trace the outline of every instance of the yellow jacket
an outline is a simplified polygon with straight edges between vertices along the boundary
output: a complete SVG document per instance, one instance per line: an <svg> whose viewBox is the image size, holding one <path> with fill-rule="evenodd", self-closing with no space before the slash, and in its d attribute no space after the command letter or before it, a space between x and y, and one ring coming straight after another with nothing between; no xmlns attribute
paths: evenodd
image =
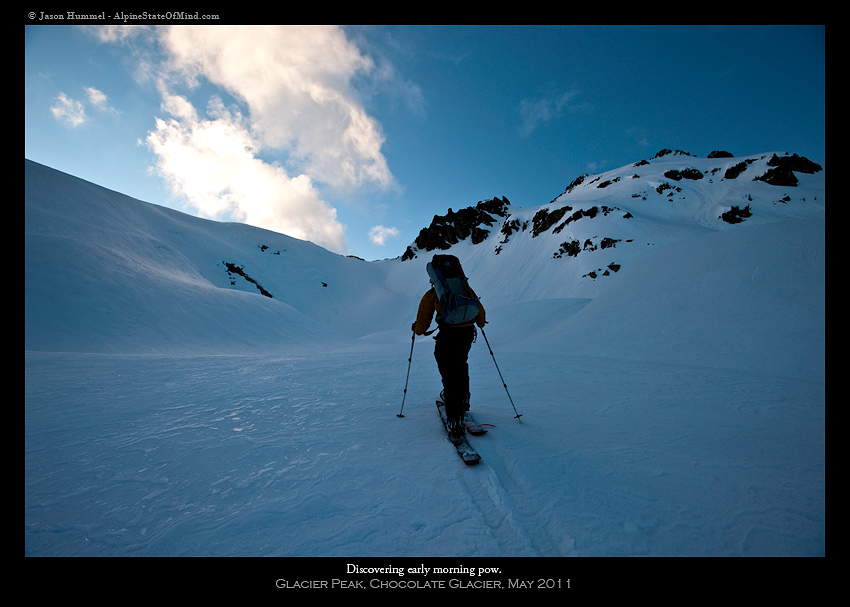
<svg viewBox="0 0 850 607"><path fill-rule="evenodd" d="M437 315L437 321L439 324L440 318L439 313L440 307L438 298L435 291L432 287L421 299L418 309L416 322L413 325L413 331L418 335L423 335L428 329L436 311ZM486 320L486 314L483 305L479 302L479 312L473 321L451 326L456 327L468 327L477 324L480 328L484 327ZM470 287L470 291L474 297L475 295Z"/></svg>

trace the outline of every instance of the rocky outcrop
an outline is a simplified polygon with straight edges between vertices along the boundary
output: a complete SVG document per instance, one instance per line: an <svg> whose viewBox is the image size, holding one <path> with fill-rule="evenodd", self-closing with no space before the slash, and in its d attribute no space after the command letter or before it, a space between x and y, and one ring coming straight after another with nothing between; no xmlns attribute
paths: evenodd
<svg viewBox="0 0 850 607"><path fill-rule="evenodd" d="M505 197L487 200L456 212L449 208L447 215L434 217L430 225L421 230L414 242L402 256L402 260L414 259L419 251L447 250L459 242L469 239L474 244L479 244L487 238L495 224L500 223L501 238L494 250L499 255L514 233L530 230L532 239L547 234L559 234L574 222L584 218L592 219L599 214L605 215L621 209L602 205L574 209L571 205L556 204L562 196L573 194L569 199L577 208L581 190L612 188L629 176L618 175L607 179L605 175L592 176L586 173L573 180L567 187L563 194L538 210L532 217L522 212L513 217L509 202ZM657 159L664 158L666 165L674 157L682 157L681 168L664 167L657 175L669 181L649 180L648 185L671 200L680 195L684 200L688 181L704 180L713 184L716 175L728 180L741 178L754 165L764 167L767 156L745 158L735 164L721 160L734 158L733 154L722 150L712 151L707 157L719 160L714 167L702 163L696 169L697 161L689 160L693 155L680 150L662 149L653 158L635 163L633 167L651 167ZM821 166L797 154L781 156L774 154L767 162L767 171L761 176L746 175L746 179L758 180L775 186L796 187L798 182L796 173L815 173L822 170ZM579 252L615 247L618 239L601 237L596 244L587 239L583 245L576 239L564 241L553 255L557 258L578 256ZM729 223L739 223L752 216L753 209L748 205L743 208L732 206L718 218ZM631 198L647 199L647 190L641 193L631 192ZM633 219L632 212L622 214L622 219ZM630 179L640 179L642 175L634 174ZM782 201L791 200L787 195Z"/></svg>
<svg viewBox="0 0 850 607"><path fill-rule="evenodd" d="M771 185L777 186L796 187L798 183L798 179L794 174L795 172L811 174L822 170L822 167L806 158L797 155L778 157L775 153L768 164L771 168L764 174L754 179L763 181Z"/></svg>
<svg viewBox="0 0 850 607"><path fill-rule="evenodd" d="M737 206L732 206L729 211L722 213L720 217L724 221L731 224L741 223L743 220L752 216L750 206L748 205L742 209Z"/></svg>
<svg viewBox="0 0 850 607"><path fill-rule="evenodd" d="M415 249L410 246L402 257L402 261L412 259L416 254L416 250L422 251L445 250L463 240L471 237L473 244L479 244L488 236L491 228L497 221L494 216L505 217L510 203L506 198L502 197L479 202L473 207L467 207L456 212L449 208L447 215L441 216L435 215L431 223L427 228L423 228L415 240Z"/></svg>

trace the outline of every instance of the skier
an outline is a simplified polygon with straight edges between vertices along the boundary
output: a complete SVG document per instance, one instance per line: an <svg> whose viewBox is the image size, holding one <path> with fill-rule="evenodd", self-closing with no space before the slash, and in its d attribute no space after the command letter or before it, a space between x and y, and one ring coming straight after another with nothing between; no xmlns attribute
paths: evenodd
<svg viewBox="0 0 850 607"><path fill-rule="evenodd" d="M476 337L476 325L483 329L486 322L486 315L483 306L478 302L479 311L471 321L458 324L444 323L440 313L440 303L436 290L432 287L421 299L418 309L416 321L412 325L413 332L417 335L425 335L435 314L439 332L434 338L436 342L434 354L441 377L444 389L442 394L451 433L464 434L463 419L464 411L468 411L470 397L468 363L468 354ZM474 293L467 285L471 296L476 297ZM462 272L458 261L458 269Z"/></svg>

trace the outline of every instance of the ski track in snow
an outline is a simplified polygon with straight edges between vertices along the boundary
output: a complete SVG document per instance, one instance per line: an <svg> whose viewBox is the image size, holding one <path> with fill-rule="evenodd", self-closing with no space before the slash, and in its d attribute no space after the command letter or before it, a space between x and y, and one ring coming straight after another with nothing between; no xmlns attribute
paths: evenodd
<svg viewBox="0 0 850 607"><path fill-rule="evenodd" d="M407 360L379 350L355 362L347 352L315 357L218 357L178 358L28 354L26 368L26 550L28 554L104 555L451 555L474 556L817 554L823 547L823 520L816 516L824 469L817 465L824 421L821 388L806 381L695 367L550 356L544 361L529 361L526 353L504 353L504 365L517 376L511 393L526 394L535 386L535 402L518 399L522 423L515 419L485 349L477 348L471 358L474 409L479 421L497 425L487 436L470 437L483 459L477 467L464 466L445 436L432 401L439 381L432 360L419 360L403 420L395 415ZM567 368L569 373L548 376L549 371Z"/></svg>
<svg viewBox="0 0 850 607"><path fill-rule="evenodd" d="M25 554L36 556L460 556L823 556L825 552L825 186L823 174L802 176L796 191L752 181L770 157L759 155L744 178L681 182L683 192L670 199L652 191L668 168L722 169L742 160L660 158L647 165L608 172L608 188L587 184L543 207L510 210L525 223L545 207L607 205L619 211L573 222L564 233L515 231L508 240L497 225L479 246L465 240L453 246L488 310L487 334L522 421L518 421L481 336L470 354L472 409L477 421L495 426L486 436L469 438L483 459L478 466L464 466L447 437L433 402L441 387L430 338L416 338L403 418L398 418L411 346L409 326L427 282L424 251L413 261L364 262L331 254L314 245L246 226L203 221L122 196L26 161ZM616 247L554 259L561 242L618 238ZM225 275L223 263L240 264L276 295L274 300ZM751 198L755 216L731 228L715 216ZM612 262L623 265L610 276L587 277Z"/></svg>
<svg viewBox="0 0 850 607"><path fill-rule="evenodd" d="M552 527L551 514L533 492L533 486L527 485L511 460L501 459L497 452L480 443L486 439L478 437L473 443L480 453L488 453L488 457L478 465L478 470L468 475L460 475L472 506L478 511L482 524L497 543L498 553L516 556L571 556L576 554L573 541L565 529Z"/></svg>

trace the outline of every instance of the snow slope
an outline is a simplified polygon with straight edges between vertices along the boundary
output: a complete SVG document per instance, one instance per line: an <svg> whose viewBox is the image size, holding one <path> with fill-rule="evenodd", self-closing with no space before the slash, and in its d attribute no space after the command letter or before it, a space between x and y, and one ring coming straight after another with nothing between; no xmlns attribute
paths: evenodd
<svg viewBox="0 0 850 607"><path fill-rule="evenodd" d="M470 355L473 411L496 429L473 440L483 459L478 467L464 467L445 438L432 401L440 386L429 338L415 340L404 417L399 419L416 303L427 287L426 250L410 261L367 262L338 256L302 241L250 227L205 221L136 200L25 161L25 554L69 556L627 556L825 555L825 189L823 173L801 174L793 189L747 180L680 181L677 200L655 191L669 168L710 168L743 160L672 156L598 176L609 187L578 186L542 208L509 210L480 244L463 241L453 246L488 309L487 335L523 423L515 417L482 338ZM619 211L574 221L559 231L500 233L500 225L567 204L575 209L604 205ZM619 239L620 243L555 258L562 242ZM736 204L750 204L754 216L732 226L718 216ZM757 171L771 154L751 157L748 171ZM587 275L614 263L619 271Z"/></svg>
<svg viewBox="0 0 850 607"><path fill-rule="evenodd" d="M27 334L27 349L44 350L137 353L236 353L288 349L300 351L316 343L377 330L385 320L365 313L376 298L386 307L379 314L391 318L399 306L394 295L380 288L383 277L379 269L359 260L333 254L313 244L240 224L229 224L202 220L127 197L26 161L26 278ZM354 327L350 321L353 315L362 318Z"/></svg>

